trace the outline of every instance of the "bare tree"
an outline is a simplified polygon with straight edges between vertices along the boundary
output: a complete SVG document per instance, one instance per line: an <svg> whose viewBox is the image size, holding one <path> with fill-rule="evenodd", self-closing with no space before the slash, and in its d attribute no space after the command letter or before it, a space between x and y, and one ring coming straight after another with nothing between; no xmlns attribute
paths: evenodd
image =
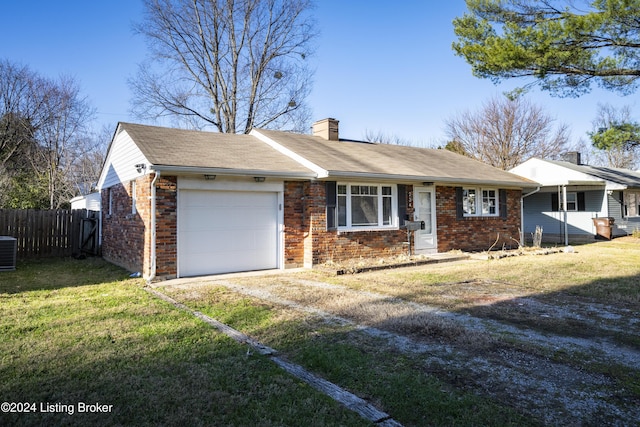
<svg viewBox="0 0 640 427"><path fill-rule="evenodd" d="M77 154L74 162L70 165L68 173L68 179L72 188L74 188L75 193L85 195L95 190L96 185L102 168L109 143L113 136L113 129L105 124L99 133L88 133L78 139L76 146Z"/></svg>
<svg viewBox="0 0 640 427"><path fill-rule="evenodd" d="M364 141L371 142L383 144L398 145L407 146L412 145L411 141L402 138L396 135L392 134L388 134L382 131L376 131L378 132L366 129L364 136Z"/></svg>
<svg viewBox="0 0 640 427"><path fill-rule="evenodd" d="M70 200L77 192L70 175L74 164L80 161L85 154L84 139L88 132L87 124L93 119L95 111L89 104L85 98L81 97L78 84L71 77L62 77L57 81L50 81L46 91L43 95L45 99L43 106L47 114L47 118L37 130L36 137L40 144L39 157L35 158L34 169L39 172L41 180L46 183L49 197L49 209L59 208Z"/></svg>
<svg viewBox="0 0 640 427"><path fill-rule="evenodd" d="M137 76L130 83L134 93L133 110L142 118L157 118L169 116L190 127L214 126L219 132L234 133L247 133L254 127L270 127L296 130L308 128L309 112L305 102L310 90L312 72L307 64L316 34L314 22L309 14L313 0L145 0L146 18L135 29L148 40L151 52L150 61L141 65Z"/></svg>
<svg viewBox="0 0 640 427"><path fill-rule="evenodd" d="M88 127L94 117L94 111L80 94L79 85L70 77L62 77L57 80L47 79L23 66L19 66L6 61L0 61L0 174L0 205L21 208L57 208L67 204L70 199L79 193L69 176L74 164L83 160L87 153L86 145L83 141L88 136Z"/></svg>
<svg viewBox="0 0 640 427"><path fill-rule="evenodd" d="M632 118L631 108L628 106L624 106L617 108L609 104L598 104L597 117L592 123L594 130L590 135L595 148L597 148L596 157L599 162L611 167L634 169L638 166L638 155L640 147L637 143L637 132L630 135L622 129L626 125L633 127L634 125ZM610 139L615 143L603 144L599 148L596 143L596 136L610 136ZM636 136L634 143L629 143L629 136Z"/></svg>
<svg viewBox="0 0 640 427"><path fill-rule="evenodd" d="M43 89L46 84L42 78L25 66L20 66L3 59L0 63L0 166L4 166L20 157L24 157L26 150L35 143L35 130L46 120L46 114L42 108L44 100Z"/></svg>
<svg viewBox="0 0 640 427"><path fill-rule="evenodd" d="M568 126L564 124L554 126L555 119L546 114L542 108L531 103L520 96L506 96L501 98L495 97L484 103L478 111L466 111L445 122L446 132L455 145L468 155L498 168L507 170L512 168L531 157L556 158L563 152L569 138Z"/></svg>

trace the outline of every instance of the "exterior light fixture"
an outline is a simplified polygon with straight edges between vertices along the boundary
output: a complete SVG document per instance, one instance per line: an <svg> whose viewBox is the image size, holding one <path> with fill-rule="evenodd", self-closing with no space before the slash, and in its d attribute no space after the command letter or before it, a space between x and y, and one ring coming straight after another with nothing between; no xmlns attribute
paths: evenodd
<svg viewBox="0 0 640 427"><path fill-rule="evenodd" d="M146 164L142 163L140 163L135 165L136 170L138 173L142 173L142 171L146 170Z"/></svg>
<svg viewBox="0 0 640 427"><path fill-rule="evenodd" d="M265 181L265 177L261 177L257 176L255 177L254 178L255 182L263 182Z"/></svg>
<svg viewBox="0 0 640 427"><path fill-rule="evenodd" d="M204 177L205 180L215 180L216 176L217 175L205 174Z"/></svg>
<svg viewBox="0 0 640 427"><path fill-rule="evenodd" d="M435 183L431 182L423 182L422 185L425 186L431 186Z"/></svg>

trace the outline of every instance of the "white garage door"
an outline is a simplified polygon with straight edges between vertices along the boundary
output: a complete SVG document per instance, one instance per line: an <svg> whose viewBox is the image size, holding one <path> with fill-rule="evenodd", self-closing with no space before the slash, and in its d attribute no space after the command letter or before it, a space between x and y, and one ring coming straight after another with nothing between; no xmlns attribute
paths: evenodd
<svg viewBox="0 0 640 427"><path fill-rule="evenodd" d="M190 190L181 190L179 194L178 225L178 268L180 277L277 268L278 252L278 198L276 192L245 192Z"/></svg>

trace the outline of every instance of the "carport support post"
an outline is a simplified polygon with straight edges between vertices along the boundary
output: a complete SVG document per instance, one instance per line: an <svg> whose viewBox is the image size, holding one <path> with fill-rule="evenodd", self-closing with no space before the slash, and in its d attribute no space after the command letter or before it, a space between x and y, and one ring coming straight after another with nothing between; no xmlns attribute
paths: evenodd
<svg viewBox="0 0 640 427"><path fill-rule="evenodd" d="M568 246L568 221L567 200L567 194L566 185L562 185L562 202L563 200L562 207L563 205L564 224L565 246Z"/></svg>
<svg viewBox="0 0 640 427"><path fill-rule="evenodd" d="M155 169L155 175L150 185L151 187L151 193L150 200L151 204L150 225L151 230L150 265L150 269L149 276L147 280L149 282L153 281L156 275L157 268L156 259L156 248L157 238L156 227L157 223L156 216L156 182L160 176L161 172Z"/></svg>

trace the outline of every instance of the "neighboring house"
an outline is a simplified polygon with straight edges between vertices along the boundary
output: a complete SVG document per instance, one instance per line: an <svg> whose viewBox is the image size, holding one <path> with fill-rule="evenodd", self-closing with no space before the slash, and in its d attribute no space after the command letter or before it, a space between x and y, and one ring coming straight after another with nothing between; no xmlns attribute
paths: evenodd
<svg viewBox="0 0 640 427"><path fill-rule="evenodd" d="M525 234L533 233L537 225L543 227L543 241L567 243L593 240L597 233L593 218L614 217L613 236L625 235L640 227L640 173L631 170L591 166L581 164L579 153L573 152L568 157L568 161L554 161L532 158L509 171L542 184L538 191L524 197L524 228Z"/></svg>
<svg viewBox="0 0 640 427"><path fill-rule="evenodd" d="M522 188L535 189L538 185L528 180L449 151L344 140L338 138L338 120L326 119L314 124L312 135L254 129L247 135L182 130L124 123L119 124L109 148L98 185L102 195L102 253L107 260L133 271L140 271L147 279L179 277L264 269L311 266L321 263L364 257L377 257L404 254L408 251L405 219L424 221L424 229L415 232L415 253L432 253L453 250L487 250L493 245L514 245L519 239Z"/></svg>
<svg viewBox="0 0 640 427"><path fill-rule="evenodd" d="M72 210L81 209L86 209L92 211L100 211L101 197L100 193L96 192L94 193L90 193L86 195L76 196L70 200L71 208Z"/></svg>

